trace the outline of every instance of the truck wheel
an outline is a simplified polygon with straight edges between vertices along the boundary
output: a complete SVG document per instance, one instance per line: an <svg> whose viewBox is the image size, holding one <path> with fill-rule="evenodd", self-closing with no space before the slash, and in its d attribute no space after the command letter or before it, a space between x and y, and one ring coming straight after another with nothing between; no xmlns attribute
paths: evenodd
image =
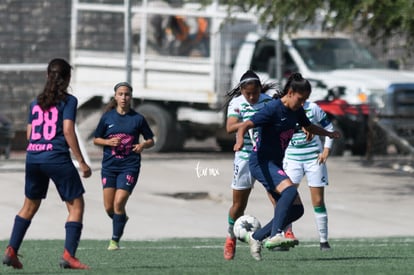
<svg viewBox="0 0 414 275"><path fill-rule="evenodd" d="M370 133L368 141L369 147L368 147L370 151L369 153L376 155L386 155L387 153L387 147L388 143L387 132L378 125L375 123L371 129L370 128L371 133Z"/></svg>
<svg viewBox="0 0 414 275"><path fill-rule="evenodd" d="M221 151L226 152L231 152L233 151L234 143L235 145L235 140L234 140L216 139L216 141L219 146L221 150Z"/></svg>
<svg viewBox="0 0 414 275"><path fill-rule="evenodd" d="M137 112L138 112L144 116L154 134L154 139L155 145L148 151L155 152L163 152L172 150L175 146L175 125L174 120L171 114L167 111L161 107L155 104L143 104L137 108Z"/></svg>
<svg viewBox="0 0 414 275"><path fill-rule="evenodd" d="M337 122L336 121L332 121L333 124L336 131L337 131L341 134L341 138L338 139L334 139L330 153L331 156L341 156L343 155L346 148L346 145L344 133L340 127L339 127Z"/></svg>

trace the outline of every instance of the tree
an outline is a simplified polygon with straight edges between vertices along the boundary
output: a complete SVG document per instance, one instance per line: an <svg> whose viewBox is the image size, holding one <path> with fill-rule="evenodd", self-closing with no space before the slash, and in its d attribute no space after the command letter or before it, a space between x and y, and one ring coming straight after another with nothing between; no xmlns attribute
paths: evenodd
<svg viewBox="0 0 414 275"><path fill-rule="evenodd" d="M228 0L219 2L222 4L228 4L230 15L232 9L236 7L246 11L251 11L257 13L262 24L269 29L275 28L283 22L283 31L287 33L293 33L305 24L320 24L321 29L327 31L341 31L345 30L357 32L366 33L372 44L382 43L385 50L387 50L387 40L394 38L399 39L403 39L406 41L405 46L408 49L414 49L414 0Z"/></svg>

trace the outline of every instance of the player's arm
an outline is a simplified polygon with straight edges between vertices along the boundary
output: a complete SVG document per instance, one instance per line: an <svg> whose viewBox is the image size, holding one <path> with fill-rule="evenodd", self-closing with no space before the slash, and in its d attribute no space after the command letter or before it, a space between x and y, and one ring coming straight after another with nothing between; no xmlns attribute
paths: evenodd
<svg viewBox="0 0 414 275"><path fill-rule="evenodd" d="M229 116L227 119L226 125L226 129L227 133L235 133L238 129L239 127L243 122L240 121L238 117L234 116Z"/></svg>
<svg viewBox="0 0 414 275"><path fill-rule="evenodd" d="M119 145L120 145L121 141L122 140L118 137L114 137L106 139L104 138L99 137L95 137L93 140L94 145L104 146L108 146L115 147Z"/></svg>
<svg viewBox="0 0 414 275"><path fill-rule="evenodd" d="M79 145L77 137L75 130L75 126L74 121L69 119L65 119L63 122L63 131L65 139L69 146L74 156L79 164L80 169L82 172L82 176L86 178L90 176L91 176L91 170L88 164L86 163L81 151Z"/></svg>
<svg viewBox="0 0 414 275"><path fill-rule="evenodd" d="M238 151L242 149L243 148L244 140L244 136L248 130L255 127L254 123L250 120L247 120L241 124L238 128L236 135L236 142L233 149L235 150L233 151Z"/></svg>
<svg viewBox="0 0 414 275"><path fill-rule="evenodd" d="M153 145L154 147L154 140L151 138L137 144L133 145L133 152L137 153L141 153L144 149L151 148Z"/></svg>
<svg viewBox="0 0 414 275"><path fill-rule="evenodd" d="M27 124L26 135L27 140L29 141L30 139L31 134L32 126L31 124Z"/></svg>
<svg viewBox="0 0 414 275"><path fill-rule="evenodd" d="M340 138L341 136L339 132L337 131L328 131L323 128L318 126L314 124L310 124L309 126L304 127L306 130L312 134L323 136L326 136L330 138Z"/></svg>

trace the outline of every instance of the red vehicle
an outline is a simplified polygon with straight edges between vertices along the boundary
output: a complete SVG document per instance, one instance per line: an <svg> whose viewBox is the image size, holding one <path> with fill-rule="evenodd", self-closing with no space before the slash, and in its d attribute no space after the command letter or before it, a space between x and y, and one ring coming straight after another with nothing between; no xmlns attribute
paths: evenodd
<svg viewBox="0 0 414 275"><path fill-rule="evenodd" d="M368 136L368 121L370 109L368 104L352 105L340 97L344 94L344 87L335 87L335 88L328 90L328 95L323 100L315 101L325 112L334 125L335 129L341 133L342 137L343 138L335 140L331 151L331 155L343 155L345 150L350 150L355 155L364 155L366 152Z"/></svg>

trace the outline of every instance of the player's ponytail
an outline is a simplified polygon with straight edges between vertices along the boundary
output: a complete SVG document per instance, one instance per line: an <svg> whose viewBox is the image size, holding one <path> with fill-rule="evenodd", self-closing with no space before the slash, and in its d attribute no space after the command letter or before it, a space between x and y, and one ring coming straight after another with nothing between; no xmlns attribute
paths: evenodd
<svg viewBox="0 0 414 275"><path fill-rule="evenodd" d="M42 93L38 95L37 100L40 107L44 110L48 110L51 106L55 106L61 102L66 100L68 94L67 89L68 88L71 76L71 70L72 68L68 62L63 59L58 58L50 61L48 65L47 72L47 80Z"/></svg>

